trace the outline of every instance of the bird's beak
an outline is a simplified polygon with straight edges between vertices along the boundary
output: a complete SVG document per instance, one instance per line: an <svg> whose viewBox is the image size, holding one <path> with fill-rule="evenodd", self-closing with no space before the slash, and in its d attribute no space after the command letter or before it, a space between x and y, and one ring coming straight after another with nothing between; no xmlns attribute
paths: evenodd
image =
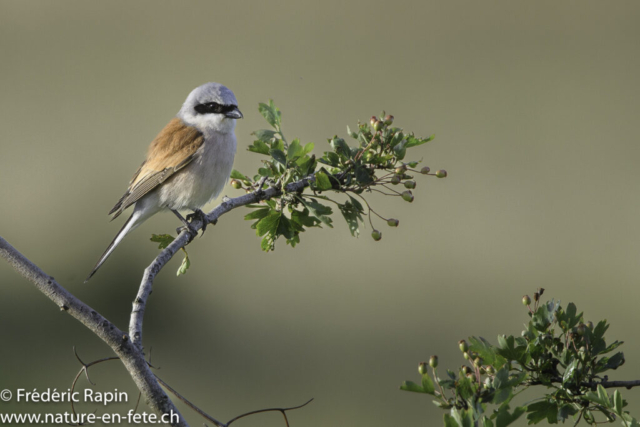
<svg viewBox="0 0 640 427"><path fill-rule="evenodd" d="M225 115L225 117L235 119L239 119L243 118L243 115L240 110L236 107L236 108L230 111L228 111Z"/></svg>

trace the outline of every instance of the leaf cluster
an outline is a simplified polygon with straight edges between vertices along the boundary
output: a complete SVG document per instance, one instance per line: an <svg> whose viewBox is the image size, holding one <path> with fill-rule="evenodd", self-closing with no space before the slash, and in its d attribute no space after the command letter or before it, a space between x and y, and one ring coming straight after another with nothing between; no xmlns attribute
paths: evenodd
<svg viewBox="0 0 640 427"><path fill-rule="evenodd" d="M545 421L552 425L573 417L575 424L583 421L590 425L618 420L625 426L640 426L636 420L623 409L627 404L616 389L611 396L606 391L608 377L601 374L619 368L625 361L623 352L613 352L623 343L618 341L608 344L604 336L609 327L605 319L597 323L586 322L582 313L578 313L575 304L571 303L564 308L556 300L540 303L541 288L534 296L535 303L527 296L522 300L528 309L529 321L519 337L500 335L496 347L480 336L458 342L467 362L456 372L448 370L445 378L438 377L435 365L431 377L426 369L420 369L422 385L406 381L401 386L401 390L430 394L436 397L434 404L449 411L444 417L444 426L507 426L526 413L528 425ZM534 386L544 387L545 392L531 403L511 408L512 399L524 390Z"/></svg>
<svg viewBox="0 0 640 427"><path fill-rule="evenodd" d="M293 247L300 243L300 234L310 228L333 227L333 214L337 209L347 223L351 235L357 237L366 218L376 233L375 240L379 240L382 234L373 227L372 214L383 220L393 227L397 226L398 220L383 217L373 210L363 194L375 191L390 196L400 197L407 201L413 201L413 195L410 190L399 192L390 187L403 183L406 190L415 188L414 174L430 174L430 169L414 170L420 161L404 161L408 150L431 141L434 137L420 138L392 126L393 118L389 116L383 121L374 117L369 124L359 124L356 133L347 127L348 135L354 140L350 143L337 136L327 140L329 149L319 156L313 154L315 143L303 143L297 138L289 143L283 134L280 110L272 102L259 104L259 110L272 129L265 129L254 132L255 139L247 150L263 156L258 172L251 177L235 170L231 173L232 187L249 192L275 186L282 190L280 196L256 205L248 205L253 211L245 216L246 220L254 221L251 226L261 238L261 248L266 251L274 250L277 239L282 238ZM307 179L309 183L307 190L291 193L286 191L287 184ZM327 195L343 195L340 200ZM438 171L443 178L447 172Z"/></svg>

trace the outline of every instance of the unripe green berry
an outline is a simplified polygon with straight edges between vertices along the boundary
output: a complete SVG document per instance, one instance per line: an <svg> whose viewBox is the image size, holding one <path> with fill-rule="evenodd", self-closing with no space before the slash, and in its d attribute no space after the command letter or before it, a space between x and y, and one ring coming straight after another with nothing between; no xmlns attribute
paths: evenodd
<svg viewBox="0 0 640 427"><path fill-rule="evenodd" d="M476 357L478 358L475 358L474 362L474 366L478 367L478 368L482 365L483 361L480 357Z"/></svg>
<svg viewBox="0 0 640 427"><path fill-rule="evenodd" d="M393 175L395 176L391 177L390 182L391 184L396 185L400 183L401 181L401 177L398 175Z"/></svg>
<svg viewBox="0 0 640 427"><path fill-rule="evenodd" d="M427 166L426 166L422 168L420 172L422 174L429 174L430 170L431 169Z"/></svg>
<svg viewBox="0 0 640 427"><path fill-rule="evenodd" d="M386 115L386 117L384 119L384 124L387 125L387 126L392 124L394 120L394 116L392 115Z"/></svg>
<svg viewBox="0 0 640 427"><path fill-rule="evenodd" d="M403 199L404 200L411 203L414 199L414 197L411 191L407 190L409 191L405 191L401 194Z"/></svg>
<svg viewBox="0 0 640 427"><path fill-rule="evenodd" d="M469 352L465 351L464 353L463 351L463 355L464 359L469 360L470 360L471 357L470 356Z"/></svg>
<svg viewBox="0 0 640 427"><path fill-rule="evenodd" d="M374 229L371 234L372 238L376 241L382 240L381 239L382 235L380 231Z"/></svg>
<svg viewBox="0 0 640 427"><path fill-rule="evenodd" d="M239 181L234 179L232 180L231 181L231 185L234 189L238 189L242 188L242 183Z"/></svg>
<svg viewBox="0 0 640 427"><path fill-rule="evenodd" d="M447 171L445 170L439 170L436 172L436 176L439 178L443 178L447 177Z"/></svg>
<svg viewBox="0 0 640 427"><path fill-rule="evenodd" d="M369 162L373 160L375 157L375 153L371 151L367 151L364 157L365 161Z"/></svg>
<svg viewBox="0 0 640 427"><path fill-rule="evenodd" d="M438 365L438 358L436 355L432 355L429 361L429 365L433 368L435 369Z"/></svg>
<svg viewBox="0 0 640 427"><path fill-rule="evenodd" d="M378 120L379 119L375 116L371 116L370 121L370 123L373 127L374 125Z"/></svg>
<svg viewBox="0 0 640 427"><path fill-rule="evenodd" d="M522 304L526 306L530 305L531 303L531 299L528 295L524 295L522 299Z"/></svg>
<svg viewBox="0 0 640 427"><path fill-rule="evenodd" d="M384 124L382 121L378 120L373 125L374 130L379 131L383 128Z"/></svg>
<svg viewBox="0 0 640 427"><path fill-rule="evenodd" d="M486 373L486 369L482 367L480 367L479 370L480 375L485 375Z"/></svg>
<svg viewBox="0 0 640 427"><path fill-rule="evenodd" d="M402 175L406 172L407 168L406 165L403 164L403 165L396 168L395 170L396 174L401 175Z"/></svg>
<svg viewBox="0 0 640 427"><path fill-rule="evenodd" d="M399 225L399 221L398 219L394 219L392 218L387 220L387 224L391 227L397 227Z"/></svg>
<svg viewBox="0 0 640 427"><path fill-rule="evenodd" d="M586 332L587 327L586 326L584 323L580 323L577 327L576 330L578 334L578 335L583 336Z"/></svg>
<svg viewBox="0 0 640 427"><path fill-rule="evenodd" d="M426 362L421 362L419 365L419 372L421 375L425 375L428 371L427 364Z"/></svg>
<svg viewBox="0 0 640 427"><path fill-rule="evenodd" d="M465 365L464 364L461 368L462 373L465 375L466 375L472 372L471 368L469 366Z"/></svg>
<svg viewBox="0 0 640 427"><path fill-rule="evenodd" d="M493 366L492 365L488 365L486 369L486 373L489 375L494 375L496 372Z"/></svg>
<svg viewBox="0 0 640 427"><path fill-rule="evenodd" d="M463 353L468 351L469 347L468 343L464 340L460 340L458 344L460 349Z"/></svg>
<svg viewBox="0 0 640 427"><path fill-rule="evenodd" d="M404 184L405 188L411 189L415 189L416 187L416 183L417 182L409 180L411 181L405 181Z"/></svg>

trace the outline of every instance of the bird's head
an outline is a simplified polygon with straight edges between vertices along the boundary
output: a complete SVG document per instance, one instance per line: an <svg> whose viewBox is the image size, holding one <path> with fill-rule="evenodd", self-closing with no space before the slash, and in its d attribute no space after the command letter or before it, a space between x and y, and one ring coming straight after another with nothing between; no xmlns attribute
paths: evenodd
<svg viewBox="0 0 640 427"><path fill-rule="evenodd" d="M230 89L218 83L211 82L202 85L193 90L187 98L177 116L186 124L194 127L205 135L209 135L215 132L220 133L228 133L234 131L236 119L244 118L238 107L236 97Z"/></svg>

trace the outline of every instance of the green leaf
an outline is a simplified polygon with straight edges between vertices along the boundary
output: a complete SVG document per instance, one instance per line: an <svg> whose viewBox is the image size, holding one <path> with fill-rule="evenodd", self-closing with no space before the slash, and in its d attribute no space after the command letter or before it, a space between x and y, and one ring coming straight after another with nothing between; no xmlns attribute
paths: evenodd
<svg viewBox="0 0 640 427"><path fill-rule="evenodd" d="M615 412L619 415L623 415L623 405L622 398L620 392L616 389L613 396L614 408Z"/></svg>
<svg viewBox="0 0 640 427"><path fill-rule="evenodd" d="M255 152L260 154L269 155L270 147L265 143L261 141L257 140L252 143L254 144L248 147L248 151Z"/></svg>
<svg viewBox="0 0 640 427"><path fill-rule="evenodd" d="M505 427L509 425L518 419L522 414L526 412L527 407L516 407L512 413L508 413L508 406L504 405L506 406L501 406L498 412L496 420L496 427Z"/></svg>
<svg viewBox="0 0 640 427"><path fill-rule="evenodd" d="M458 394L465 400L471 398L475 392L475 389L470 379L466 377L462 377L458 380L458 384L456 389Z"/></svg>
<svg viewBox="0 0 640 427"><path fill-rule="evenodd" d="M310 142L310 143L305 144L303 149L303 153L304 155L308 154L313 151L314 147L314 143Z"/></svg>
<svg viewBox="0 0 640 427"><path fill-rule="evenodd" d="M425 393L435 395L435 387L433 382L428 373L426 373L422 375L422 387Z"/></svg>
<svg viewBox="0 0 640 427"><path fill-rule="evenodd" d="M610 402L607 394L605 390L603 395L605 396L601 395L599 388L597 394L593 392L587 392L584 396L588 401L596 403L604 407L608 407L610 406Z"/></svg>
<svg viewBox="0 0 640 427"><path fill-rule="evenodd" d="M287 159L289 160L293 160L303 155L303 149L298 139L294 139L289 146L288 150L287 151Z"/></svg>
<svg viewBox="0 0 640 427"><path fill-rule="evenodd" d="M594 373L600 373L612 369L616 369L625 363L624 353L620 352L614 354L611 358L603 357L597 361L596 365L594 369Z"/></svg>
<svg viewBox="0 0 640 427"><path fill-rule="evenodd" d="M267 216L269 213L271 209L268 207L262 207L259 209L257 209L246 215L244 217L245 220L261 219Z"/></svg>
<svg viewBox="0 0 640 427"><path fill-rule="evenodd" d="M328 176L324 172L320 171L321 172L316 173L315 178L316 176L315 184L316 188L320 191L328 190L332 188L332 186Z"/></svg>
<svg viewBox="0 0 640 427"><path fill-rule="evenodd" d="M447 427L462 427L462 426L458 424L454 418L448 414L444 414L444 426Z"/></svg>
<svg viewBox="0 0 640 427"><path fill-rule="evenodd" d="M349 158L351 155L351 150L349 146L344 139L340 138L333 138L335 139L331 140L331 145L335 152L339 155L345 158Z"/></svg>
<svg viewBox="0 0 640 427"><path fill-rule="evenodd" d="M562 381L564 385L572 380L575 373L576 368L579 362L580 361L576 358L572 360L572 361L567 367L564 373Z"/></svg>
<svg viewBox="0 0 640 427"><path fill-rule="evenodd" d="M496 353L506 359L506 360L515 361L524 366L529 360L529 355L527 351L527 345L520 345L516 346L517 340L512 336L499 335L498 338L498 343L500 348L496 349ZM502 366L495 366L496 368L500 368Z"/></svg>
<svg viewBox="0 0 640 427"><path fill-rule="evenodd" d="M373 180L370 175L367 169L358 165L357 164L355 168L355 172L356 180L362 185L366 185L372 182L373 182Z"/></svg>
<svg viewBox="0 0 640 427"><path fill-rule="evenodd" d="M481 337L477 338L472 336L473 337L469 337L470 346L470 350L476 352L484 360L484 364L493 365L497 368L501 367L506 362L503 357L496 354L496 349L485 339Z"/></svg>
<svg viewBox="0 0 640 427"><path fill-rule="evenodd" d="M282 151L278 149L270 149L269 153L275 160L282 164L286 167L287 163L287 158L283 151Z"/></svg>
<svg viewBox="0 0 640 427"><path fill-rule="evenodd" d="M344 205L339 205L340 210L347 223L352 236L356 237L360 234L359 227L359 221L363 223L363 218L361 214L361 210L353 204L354 199L350 197L350 200L346 201ZM361 208L361 204L359 207Z"/></svg>
<svg viewBox="0 0 640 427"><path fill-rule="evenodd" d="M302 202L306 208L308 208L312 215L316 217L323 223L328 226L332 228L332 219L328 216L332 214L332 209L325 205L323 205L312 199L306 198L298 197L298 200Z"/></svg>
<svg viewBox="0 0 640 427"><path fill-rule="evenodd" d="M279 110L274 106L273 100L269 100L269 105L262 103L259 104L259 111L269 124L276 129L279 129L280 123L280 118L281 114Z"/></svg>
<svg viewBox="0 0 640 427"><path fill-rule="evenodd" d="M527 410L528 413L527 418L529 420L528 424L536 424L545 419L551 424L557 423L558 412L558 408L556 402L550 402L545 400L545 401L538 402L528 405Z"/></svg>
<svg viewBox="0 0 640 427"><path fill-rule="evenodd" d="M567 420L569 416L571 416L575 415L578 411L578 409L576 409L574 405L568 403L561 406L558 411L557 417L557 421L563 423Z"/></svg>
<svg viewBox="0 0 640 427"><path fill-rule="evenodd" d="M429 137L425 138L418 138L414 136L408 136L407 138L407 142L405 146L405 148L409 148L421 145L426 143L434 139L435 138L435 134L434 134Z"/></svg>
<svg viewBox="0 0 640 427"><path fill-rule="evenodd" d="M174 239L174 237L170 235L166 234L159 234L161 235L152 234L152 237L149 239L153 242L155 242L159 243L158 248L159 249L165 249Z"/></svg>
<svg viewBox="0 0 640 427"><path fill-rule="evenodd" d="M189 259L188 254L184 248L181 249L185 252L185 256L179 268L178 269L176 274L177 276L186 274L186 273L189 268L191 264Z"/></svg>
<svg viewBox="0 0 640 427"><path fill-rule="evenodd" d="M252 135L256 136L257 139L263 142L267 143L271 143L274 138L275 140L277 133L274 131L270 130L266 130L262 129L264 130L258 130L252 133Z"/></svg>
<svg viewBox="0 0 640 427"><path fill-rule="evenodd" d="M412 392L425 393L425 391L422 386L419 385L411 381L404 381L400 387L401 390L408 391Z"/></svg>
<svg viewBox="0 0 640 427"><path fill-rule="evenodd" d="M238 171L234 169L233 169L230 175L230 178L233 179L245 180L250 181L247 177Z"/></svg>
<svg viewBox="0 0 640 427"><path fill-rule="evenodd" d="M273 234L276 232L282 213L274 210L270 210L268 214L262 219L257 223L256 232L258 236L263 236L269 233Z"/></svg>
<svg viewBox="0 0 640 427"><path fill-rule="evenodd" d="M482 427L494 427L494 425L492 421L488 418L485 416L483 416L481 421L482 423Z"/></svg>

